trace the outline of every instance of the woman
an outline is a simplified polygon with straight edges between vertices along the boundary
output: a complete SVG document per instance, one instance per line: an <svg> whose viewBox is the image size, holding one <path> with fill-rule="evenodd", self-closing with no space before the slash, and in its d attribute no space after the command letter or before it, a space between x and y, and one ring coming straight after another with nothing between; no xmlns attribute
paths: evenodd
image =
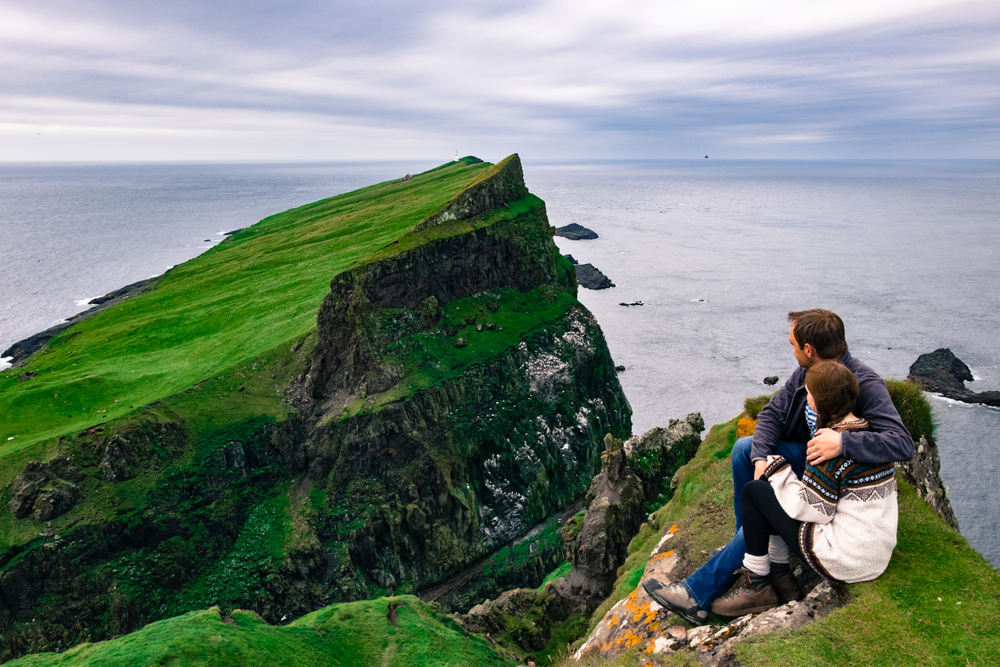
<svg viewBox="0 0 1000 667"><path fill-rule="evenodd" d="M858 582L876 578L886 569L896 542L898 511L894 464L863 464L839 456L817 466L807 465L802 479L798 480L785 458L771 456L761 478L747 484L743 490L743 525L747 551L741 571L744 580L727 596L715 601L711 609L722 616L737 616L760 612L778 605L778 598L769 581L771 564L787 566L791 544L799 556L821 575L836 582ZM810 408L816 415L816 427L838 431L869 428L867 422L852 413L859 390L856 378L844 365L825 360L810 367L806 375L807 400Z"/></svg>

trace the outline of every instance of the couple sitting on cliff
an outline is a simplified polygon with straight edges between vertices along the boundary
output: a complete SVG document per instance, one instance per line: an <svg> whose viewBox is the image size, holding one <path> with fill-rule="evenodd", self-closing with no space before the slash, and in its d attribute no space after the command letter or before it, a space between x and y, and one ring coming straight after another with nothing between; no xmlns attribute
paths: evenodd
<svg viewBox="0 0 1000 667"><path fill-rule="evenodd" d="M799 366L759 415L754 435L737 440L732 451L736 532L731 541L683 582L664 585L652 578L642 584L653 599L695 625L705 624L709 610L728 618L758 612L804 597L789 565L790 549L821 575L835 582L857 582L877 578L886 568L895 545L898 514L894 462L913 458L913 441L895 409L882 378L848 352L842 319L829 310L814 309L790 313L790 343ZM722 599L718 598L742 578L742 584Z"/></svg>

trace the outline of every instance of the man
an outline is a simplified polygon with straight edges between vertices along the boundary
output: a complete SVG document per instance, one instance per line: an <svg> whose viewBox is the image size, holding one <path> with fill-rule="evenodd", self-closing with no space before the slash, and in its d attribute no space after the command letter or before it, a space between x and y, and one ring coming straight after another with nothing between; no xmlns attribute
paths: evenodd
<svg viewBox="0 0 1000 667"><path fill-rule="evenodd" d="M772 454L785 456L798 477L802 477L806 463L817 465L840 455L864 463L884 463L910 460L913 455L913 441L892 403L885 385L877 373L849 353L842 319L830 310L813 309L789 313L789 342L799 365L779 392L760 413L754 436L738 439L732 451L736 532L731 541L685 581L664 586L652 578L642 583L653 599L695 625L704 625L713 601L732 587L746 551L742 528L741 488L748 482L760 477L766 465L766 457ZM815 427L815 415L806 402L805 370L815 364L827 360L838 361L855 373L860 389L854 413L870 422L871 431L847 431L840 433L821 428L810 440L810 420ZM802 593L784 558L785 566L772 566L770 581L782 603L802 599ZM780 551L789 547L772 536L772 549Z"/></svg>

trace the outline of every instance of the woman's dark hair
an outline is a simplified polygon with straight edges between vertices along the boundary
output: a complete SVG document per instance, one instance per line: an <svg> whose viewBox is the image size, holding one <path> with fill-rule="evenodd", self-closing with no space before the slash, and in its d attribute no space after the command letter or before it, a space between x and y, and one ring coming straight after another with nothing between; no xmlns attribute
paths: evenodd
<svg viewBox="0 0 1000 667"><path fill-rule="evenodd" d="M838 360L848 349L846 340L844 323L838 315L826 309L809 309L811 310L789 312L788 319L794 325L793 336L801 349L807 344L812 345L821 359L828 360Z"/></svg>
<svg viewBox="0 0 1000 667"><path fill-rule="evenodd" d="M853 410L859 391L859 385L854 375L846 366L834 361L820 361L807 369L805 383L815 402L818 415L817 428L828 427L840 421Z"/></svg>

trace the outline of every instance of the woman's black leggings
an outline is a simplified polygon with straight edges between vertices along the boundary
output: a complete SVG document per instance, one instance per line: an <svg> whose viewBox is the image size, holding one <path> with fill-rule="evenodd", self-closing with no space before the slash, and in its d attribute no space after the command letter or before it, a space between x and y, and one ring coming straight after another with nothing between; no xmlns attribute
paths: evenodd
<svg viewBox="0 0 1000 667"><path fill-rule="evenodd" d="M799 528L802 522L789 517L778 502L771 484L764 480L752 480L743 487L742 498L743 530L748 554L756 556L768 555L769 535L777 534L785 541L789 548L801 557L798 541Z"/></svg>

